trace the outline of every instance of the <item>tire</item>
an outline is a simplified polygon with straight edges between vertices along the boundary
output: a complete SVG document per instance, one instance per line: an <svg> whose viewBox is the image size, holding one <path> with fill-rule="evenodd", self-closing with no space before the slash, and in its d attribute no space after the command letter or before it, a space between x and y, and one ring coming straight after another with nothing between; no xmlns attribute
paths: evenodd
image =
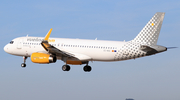
<svg viewBox="0 0 180 100"><path fill-rule="evenodd" d="M68 65L66 65L66 71L69 71L70 70L70 66Z"/></svg>
<svg viewBox="0 0 180 100"><path fill-rule="evenodd" d="M22 62L21 67L25 68L27 66L25 65L27 64L23 63Z"/></svg>
<svg viewBox="0 0 180 100"><path fill-rule="evenodd" d="M90 72L92 70L91 66L85 65L87 66L84 66L83 70L86 72Z"/></svg>
<svg viewBox="0 0 180 100"><path fill-rule="evenodd" d="M62 68L63 71L69 71L70 70L70 66L68 65L63 65Z"/></svg>

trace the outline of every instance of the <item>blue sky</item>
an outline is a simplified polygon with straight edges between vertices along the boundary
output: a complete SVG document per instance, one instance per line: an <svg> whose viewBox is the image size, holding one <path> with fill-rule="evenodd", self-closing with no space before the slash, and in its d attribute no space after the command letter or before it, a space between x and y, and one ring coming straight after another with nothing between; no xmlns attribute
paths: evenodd
<svg viewBox="0 0 180 100"><path fill-rule="evenodd" d="M22 57L13 56L8 54L3 51L3 47L14 38L27 35L32 36L39 36L44 37L50 28L54 28L50 37L69 38L92 39L98 38L100 40L127 41L134 38L156 12L166 12L159 39L157 44L169 47L173 46L180 47L180 27L180 0L153 0L149 1L139 0L110 0L68 0L64 1L60 0L33 0L29 1L21 0L17 1L11 0L3 0L0 4L0 26L2 43L0 45L1 62L0 71L0 100L30 100L34 99L45 100L57 100L61 99L66 100L85 100L124 100L127 98L133 98L136 100L180 100L180 77L180 57L179 48L170 50L166 52L159 54L134 60L115 62L89 62L93 69L91 73L85 73L83 70L83 65L71 66L71 70L68 72L63 72L60 67L64 64L61 60L54 64L49 64L45 65L32 63L29 58L27 60L27 67L23 69L19 66L23 61Z"/></svg>

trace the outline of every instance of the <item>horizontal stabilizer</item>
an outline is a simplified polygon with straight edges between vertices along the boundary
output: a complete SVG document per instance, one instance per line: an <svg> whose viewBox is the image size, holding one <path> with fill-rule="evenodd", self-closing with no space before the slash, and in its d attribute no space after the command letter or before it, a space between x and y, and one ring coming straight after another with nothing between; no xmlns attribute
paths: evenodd
<svg viewBox="0 0 180 100"><path fill-rule="evenodd" d="M162 52L167 50L167 48L163 46L155 45L153 46L141 45L140 50L144 51L148 54L145 55L150 55Z"/></svg>

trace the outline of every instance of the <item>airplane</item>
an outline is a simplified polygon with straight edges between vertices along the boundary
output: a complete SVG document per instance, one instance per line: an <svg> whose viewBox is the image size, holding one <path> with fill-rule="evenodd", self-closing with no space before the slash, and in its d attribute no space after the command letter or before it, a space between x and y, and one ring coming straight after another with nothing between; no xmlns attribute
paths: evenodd
<svg viewBox="0 0 180 100"><path fill-rule="evenodd" d="M166 51L167 51L168 48L163 46L157 45L157 43L162 24L164 17L165 13L163 12L157 12L134 39L126 42L124 41L110 41L100 40L94 39L96 40L79 39L57 38L50 38L50 33L51 35L52 27L48 32L45 37L28 37L30 36L23 37L19 37L14 39L4 47L4 51L12 55L21 56L23 57L24 61L21 65L22 68L26 67L26 60L29 56L30 57L32 62L34 63L45 64L54 63L58 60L61 60L66 64L62 66L62 70L65 71L69 71L70 69L70 65L79 65L86 64L83 68L84 72L89 72L93 69L89 66L89 62L92 61L100 61L107 62L116 61L120 61L139 58L152 55Z"/></svg>

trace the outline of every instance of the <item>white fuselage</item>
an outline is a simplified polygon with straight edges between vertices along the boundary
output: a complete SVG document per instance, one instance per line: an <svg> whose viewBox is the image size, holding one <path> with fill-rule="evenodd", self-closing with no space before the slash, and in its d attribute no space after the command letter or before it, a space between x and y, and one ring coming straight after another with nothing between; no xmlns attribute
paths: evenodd
<svg viewBox="0 0 180 100"><path fill-rule="evenodd" d="M68 52L74 52L72 53L82 54L87 56L91 58L91 61L118 61L122 60L133 59L144 56L145 54L145 52L141 50L139 50L140 44L132 43L131 41L127 42L113 41L93 40L78 39L74 39L54 38L50 38L49 41L49 43L60 50ZM42 47L41 43L43 39L43 37L21 37L13 40L12 39L13 43L10 44L10 43L5 46L4 49L6 52L13 55L30 57L32 53L36 52L49 53ZM63 60L59 57L58 59L59 59Z"/></svg>

